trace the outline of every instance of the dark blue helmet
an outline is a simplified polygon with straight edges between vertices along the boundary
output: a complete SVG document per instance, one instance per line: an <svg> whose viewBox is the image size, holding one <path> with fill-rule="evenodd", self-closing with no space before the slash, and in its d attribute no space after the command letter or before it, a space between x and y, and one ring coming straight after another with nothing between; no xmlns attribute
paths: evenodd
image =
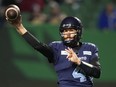
<svg viewBox="0 0 116 87"><path fill-rule="evenodd" d="M65 45L72 47L76 45L77 45L77 41L78 43L81 38L82 33L82 29L83 27L80 19L76 17L72 17L70 16L65 18L64 18L61 23L59 29L59 30L61 34L64 30L69 29L73 29L78 30L77 34L74 39L75 40L69 41L64 41L63 36L62 39Z"/></svg>

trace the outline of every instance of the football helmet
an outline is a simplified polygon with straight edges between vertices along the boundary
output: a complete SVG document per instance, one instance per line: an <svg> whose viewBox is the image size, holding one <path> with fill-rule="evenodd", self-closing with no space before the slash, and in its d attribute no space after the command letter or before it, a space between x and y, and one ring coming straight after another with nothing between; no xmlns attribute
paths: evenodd
<svg viewBox="0 0 116 87"><path fill-rule="evenodd" d="M74 48L72 47L76 47L78 42L80 41L82 34L82 29L83 27L80 19L76 17L72 17L71 16L64 18L61 23L59 29L62 40L64 44L64 45ZM62 34L63 31L67 29L75 29L77 32L74 37L73 40L68 40L68 41L64 39L63 35Z"/></svg>

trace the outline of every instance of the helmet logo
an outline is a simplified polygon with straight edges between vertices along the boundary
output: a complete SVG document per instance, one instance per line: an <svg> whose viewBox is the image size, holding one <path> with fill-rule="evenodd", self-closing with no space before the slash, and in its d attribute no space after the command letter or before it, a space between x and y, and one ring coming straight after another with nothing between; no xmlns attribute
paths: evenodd
<svg viewBox="0 0 116 87"><path fill-rule="evenodd" d="M65 27L70 28L71 26L71 24L63 24L62 27Z"/></svg>

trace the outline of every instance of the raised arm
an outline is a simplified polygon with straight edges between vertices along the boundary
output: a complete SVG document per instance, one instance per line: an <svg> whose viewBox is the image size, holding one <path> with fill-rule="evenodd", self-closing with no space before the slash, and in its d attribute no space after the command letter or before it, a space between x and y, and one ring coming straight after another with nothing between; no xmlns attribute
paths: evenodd
<svg viewBox="0 0 116 87"><path fill-rule="evenodd" d="M30 31L26 31L28 30L24 27L22 23L22 18L20 14L15 20L8 20L10 19L6 17L6 19L9 23L15 27L17 31L30 45L35 49L40 52L45 56L47 57L50 62L54 61L53 60L53 51L51 47L49 45L42 43L38 40L30 33L28 32Z"/></svg>

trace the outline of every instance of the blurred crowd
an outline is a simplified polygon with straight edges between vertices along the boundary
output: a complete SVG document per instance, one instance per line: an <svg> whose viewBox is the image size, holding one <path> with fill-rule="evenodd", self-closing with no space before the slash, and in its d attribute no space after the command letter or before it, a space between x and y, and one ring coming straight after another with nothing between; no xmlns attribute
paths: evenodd
<svg viewBox="0 0 116 87"><path fill-rule="evenodd" d="M28 14L27 21L34 25L37 25L45 23L50 23L56 25L60 23L66 16L79 16L82 21L86 21L84 25L86 26L91 20L93 15L92 12L96 12L98 7L95 7L99 4L97 3L101 3L100 0L91 0L92 3L88 4L89 1L79 0L28 0L30 1L24 0L0 0L0 26L3 27L4 27L5 22L4 15L4 11L5 7L11 4L15 4L19 6L21 10L22 13L26 13ZM96 27L100 30L116 30L116 12L115 3L111 3L111 2L106 5L107 6L103 5L97 16L95 21L97 22L96 25ZM87 8L86 3L83 7L83 2L85 2L90 6L91 4L96 3L92 9L92 7L88 9ZM80 7L86 9L84 10L80 9ZM92 13L85 13L87 12L91 12ZM92 26L90 22L90 27ZM82 13L81 15L78 13ZM112 0L114 1L116 0ZM88 20L90 21L87 21Z"/></svg>
<svg viewBox="0 0 116 87"><path fill-rule="evenodd" d="M98 29L102 30L102 31L106 30L110 30L114 31L115 30L116 32L116 9L114 3L111 2L107 4L101 11L99 15L98 22Z"/></svg>
<svg viewBox="0 0 116 87"><path fill-rule="evenodd" d="M0 26L3 26L5 21L4 18L4 11L5 7L11 4L15 4L19 6L21 10L22 13L28 13L29 17L27 19L29 22L35 25L44 23L48 23L55 24L55 25L60 23L64 17L65 18L67 16L69 16L69 14L65 12L61 9L63 3L67 4L67 6L72 6L71 9L75 9L78 8L76 4L77 3L83 0L28 0L30 1L24 0L1 0L0 4L0 8L3 10L0 10ZM67 8L66 10L71 10Z"/></svg>
<svg viewBox="0 0 116 87"><path fill-rule="evenodd" d="M63 3L70 4L74 4L79 2L81 0L30 0L27 4L27 1L25 0L23 0L22 4L21 2L19 6L21 10L22 11L26 11L30 12L29 20L32 24L36 24L49 23L57 25L58 24L67 16L69 15L61 9ZM25 5L26 3L26 7Z"/></svg>

